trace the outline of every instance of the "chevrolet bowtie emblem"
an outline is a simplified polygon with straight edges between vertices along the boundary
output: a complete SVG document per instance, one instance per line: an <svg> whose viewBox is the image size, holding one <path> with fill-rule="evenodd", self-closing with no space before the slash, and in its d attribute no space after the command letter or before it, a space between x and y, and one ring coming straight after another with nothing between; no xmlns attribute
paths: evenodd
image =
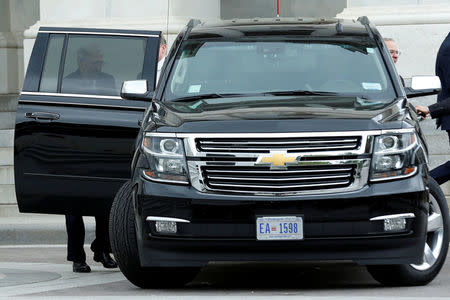
<svg viewBox="0 0 450 300"><path fill-rule="evenodd" d="M271 169L281 168L285 170L287 162L288 163L293 163L297 161L297 156L288 156L286 151L271 151L271 153L270 154L260 155L257 160L255 164L257 165L264 164L271 164Z"/></svg>

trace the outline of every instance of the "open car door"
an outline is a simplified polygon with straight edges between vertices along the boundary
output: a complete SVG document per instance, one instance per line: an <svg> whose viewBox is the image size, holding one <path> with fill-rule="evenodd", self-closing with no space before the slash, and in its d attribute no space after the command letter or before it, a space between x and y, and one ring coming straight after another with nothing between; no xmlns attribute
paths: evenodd
<svg viewBox="0 0 450 300"><path fill-rule="evenodd" d="M135 140L144 111L150 105L149 101L124 100L120 96L121 84L126 80L147 79L149 91L154 89L161 32L151 31L74 28L56 28L42 27L38 33L28 67L23 89L19 99L16 120L14 149L15 183L18 203L20 212L95 215L109 208L116 192L123 183L130 178L130 168Z"/></svg>

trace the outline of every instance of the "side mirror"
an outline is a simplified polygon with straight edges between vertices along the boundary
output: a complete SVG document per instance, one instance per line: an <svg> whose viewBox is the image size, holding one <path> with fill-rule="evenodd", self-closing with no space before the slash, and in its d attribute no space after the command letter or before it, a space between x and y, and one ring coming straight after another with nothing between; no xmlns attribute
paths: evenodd
<svg viewBox="0 0 450 300"><path fill-rule="evenodd" d="M149 101L152 99L153 95L153 91L148 91L147 80L132 80L130 81L124 81L122 85L120 96L125 99L134 100L142 100Z"/></svg>
<svg viewBox="0 0 450 300"><path fill-rule="evenodd" d="M438 76L413 76L411 80L411 87L405 88L406 93L408 98L411 98L431 95L438 94L441 89L441 84L440 80Z"/></svg>

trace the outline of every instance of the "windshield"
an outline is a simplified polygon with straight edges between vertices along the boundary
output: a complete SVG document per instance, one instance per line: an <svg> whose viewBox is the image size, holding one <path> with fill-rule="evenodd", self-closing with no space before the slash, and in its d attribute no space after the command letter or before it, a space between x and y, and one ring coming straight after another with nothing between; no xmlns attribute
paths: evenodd
<svg viewBox="0 0 450 300"><path fill-rule="evenodd" d="M318 92L347 96L355 96L367 99L375 99L390 102L395 98L395 93L378 50L371 40L358 39L358 42L352 41L309 40L271 41L205 41L193 40L185 42L178 54L163 96L165 101L175 101L184 98L190 99L210 95L230 96L264 94L274 93L282 96L289 93L276 93L295 91L300 96L303 90L307 93Z"/></svg>

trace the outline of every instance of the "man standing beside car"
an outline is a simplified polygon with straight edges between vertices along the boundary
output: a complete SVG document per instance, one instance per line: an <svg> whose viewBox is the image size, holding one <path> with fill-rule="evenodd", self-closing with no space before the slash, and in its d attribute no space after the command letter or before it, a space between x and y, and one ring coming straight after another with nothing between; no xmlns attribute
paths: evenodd
<svg viewBox="0 0 450 300"><path fill-rule="evenodd" d="M384 38L385 43L388 50L394 63L395 64L396 64L401 53L398 48L398 47L394 39L390 38ZM405 86L405 83L403 77L399 75L400 80L403 86Z"/></svg>
<svg viewBox="0 0 450 300"><path fill-rule="evenodd" d="M158 83L161 71L165 61L167 49L167 42L164 36L162 35L161 34L158 56L157 72L156 83Z"/></svg>
<svg viewBox="0 0 450 300"><path fill-rule="evenodd" d="M415 107L418 113L423 116L430 114L432 118L437 118L436 123L438 128L446 131L450 139L450 32L441 45L437 55L435 71L441 82L441 91L438 95L437 99L437 103L428 107L417 105ZM437 167L430 171L430 175L441 185L450 179L450 161L447 162Z"/></svg>

